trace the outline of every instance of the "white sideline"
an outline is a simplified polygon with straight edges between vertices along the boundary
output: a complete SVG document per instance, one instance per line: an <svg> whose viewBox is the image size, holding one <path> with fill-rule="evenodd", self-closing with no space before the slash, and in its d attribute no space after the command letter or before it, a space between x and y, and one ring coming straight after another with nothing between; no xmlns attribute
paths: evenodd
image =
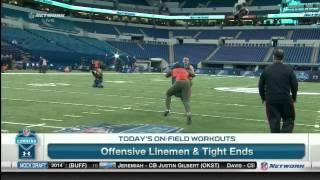
<svg viewBox="0 0 320 180"><path fill-rule="evenodd" d="M111 111L109 112L113 111L112 112L117 111L115 110L103 109L98 109L98 111Z"/></svg>
<svg viewBox="0 0 320 180"><path fill-rule="evenodd" d="M41 126L38 125L40 124L31 124L25 123L11 122L7 122L5 121L0 123L4 124L17 125L19 125L33 127L37 126L42 127L48 128L61 129L66 128L64 127L51 126L44 124L46 123L41 124Z"/></svg>
<svg viewBox="0 0 320 180"><path fill-rule="evenodd" d="M102 113L90 112L81 112L84 114L88 114L97 115Z"/></svg>
<svg viewBox="0 0 320 180"><path fill-rule="evenodd" d="M63 115L66 117L79 118L83 117L84 116L74 115Z"/></svg>
<svg viewBox="0 0 320 180"><path fill-rule="evenodd" d="M57 104L66 105L83 106L90 107L109 108L115 109L130 110L138 111L151 112L162 113L163 111L152 110L133 108L127 108L111 106L95 105L84 104L74 103L65 102L51 101L40 101L36 100L20 99L6 98L2 98L0 99L7 100L18 101L31 102L42 103ZM205 114L191 114L194 116L208 117L226 119L231 119L248 121L263 122L266 120L259 119L245 118L226 116L209 115ZM301 124L299 123L295 125L302 126L314 127L314 125L306 124ZM173 114L178 114L183 115L186 113L176 112L170 112Z"/></svg>
<svg viewBox="0 0 320 180"><path fill-rule="evenodd" d="M33 124L26 126L27 128L36 127L41 127L47 124L43 123L41 124Z"/></svg>
<svg viewBox="0 0 320 180"><path fill-rule="evenodd" d="M39 120L46 121L52 121L59 122L63 122L64 120L57 119L47 118L42 118Z"/></svg>

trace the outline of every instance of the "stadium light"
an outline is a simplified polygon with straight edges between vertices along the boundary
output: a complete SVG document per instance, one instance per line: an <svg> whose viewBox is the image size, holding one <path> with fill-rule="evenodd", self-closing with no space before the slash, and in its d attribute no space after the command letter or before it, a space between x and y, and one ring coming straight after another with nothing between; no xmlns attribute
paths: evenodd
<svg viewBox="0 0 320 180"><path fill-rule="evenodd" d="M119 54L117 53L115 53L114 56L117 60L119 58Z"/></svg>

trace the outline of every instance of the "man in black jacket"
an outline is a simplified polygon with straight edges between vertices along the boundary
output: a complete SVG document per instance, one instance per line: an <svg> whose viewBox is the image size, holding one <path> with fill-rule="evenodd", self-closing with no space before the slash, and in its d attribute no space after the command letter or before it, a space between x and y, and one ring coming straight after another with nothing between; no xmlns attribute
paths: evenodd
<svg viewBox="0 0 320 180"><path fill-rule="evenodd" d="M298 84L294 71L287 65L283 64L284 53L282 49L275 49L273 53L273 64L266 68L262 74L260 78L259 85L259 93L264 104L265 104L267 117L269 122L270 129L272 133L291 133L293 132L295 116L295 111L294 104L297 98ZM281 118L282 120L282 128L281 125Z"/></svg>

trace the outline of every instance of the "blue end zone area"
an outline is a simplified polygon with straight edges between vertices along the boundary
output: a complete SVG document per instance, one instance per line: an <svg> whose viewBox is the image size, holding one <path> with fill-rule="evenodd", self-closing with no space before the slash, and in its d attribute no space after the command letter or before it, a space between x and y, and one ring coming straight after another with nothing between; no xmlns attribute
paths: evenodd
<svg viewBox="0 0 320 180"><path fill-rule="evenodd" d="M99 125L85 126L80 126L65 128L55 132L58 133L176 133L180 132L184 129L183 128L160 125L138 124L140 125L128 124L115 125L105 124L97 124Z"/></svg>

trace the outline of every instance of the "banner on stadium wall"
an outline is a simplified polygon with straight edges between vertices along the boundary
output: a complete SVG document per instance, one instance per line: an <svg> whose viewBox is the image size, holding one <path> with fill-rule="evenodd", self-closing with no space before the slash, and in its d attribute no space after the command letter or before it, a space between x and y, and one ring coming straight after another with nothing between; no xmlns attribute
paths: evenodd
<svg viewBox="0 0 320 180"><path fill-rule="evenodd" d="M320 82L320 71L296 71L295 73L298 80L298 81L311 82Z"/></svg>
<svg viewBox="0 0 320 180"><path fill-rule="evenodd" d="M97 13L102 13L114 15L127 16L131 16L147 18L161 19L168 20L197 20L201 19L206 20L222 20L226 18L226 16L224 15L200 15L184 16L172 15L174 16L168 15L162 15L156 14L142 13L136 12L122 11L105 9L88 7L78 6L55 1L53 0L33 0L42 3L71 10L83 11ZM306 12L304 13L290 13L272 14L268 14L267 17L271 19L288 18L316 17L320 17L320 12Z"/></svg>
<svg viewBox="0 0 320 180"><path fill-rule="evenodd" d="M97 8L86 7L74 5L72 5L64 3L51 0L33 0L35 1L53 6L59 7L71 10L75 10L82 11L98 13L102 13L114 15L127 16L131 16L147 18L161 19L170 20L185 20L202 19L206 19L210 20L214 19L217 20L221 19L225 19L225 15L202 15L182 16L173 16L165 15L153 14L145 13L133 12L125 11L113 10Z"/></svg>
<svg viewBox="0 0 320 180"><path fill-rule="evenodd" d="M320 12L307 12L303 13L287 13L273 14L269 14L268 13L267 18L273 19L286 18L298 18L309 17L307 18L314 17L320 17Z"/></svg>

